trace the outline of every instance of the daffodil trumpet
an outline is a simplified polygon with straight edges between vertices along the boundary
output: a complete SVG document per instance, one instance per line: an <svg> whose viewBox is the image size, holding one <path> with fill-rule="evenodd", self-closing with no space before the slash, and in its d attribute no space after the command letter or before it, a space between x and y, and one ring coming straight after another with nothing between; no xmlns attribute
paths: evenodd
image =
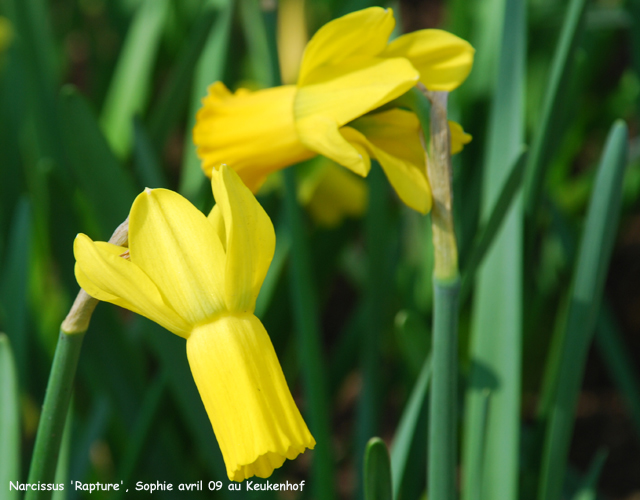
<svg viewBox="0 0 640 500"><path fill-rule="evenodd" d="M136 198L130 211L128 248L103 242L93 242L87 235L79 234L74 243L76 262L75 273L79 284L91 296L120 306L147 317L186 340L187 355L193 376L220 446L230 480L240 481L253 476L266 478L287 459L293 459L315 443L291 395L268 334L254 312L256 299L274 253L275 235L271 221L255 198L232 169L223 166L212 174L212 189L217 203L207 218L178 193L162 189L146 190Z"/></svg>
<svg viewBox="0 0 640 500"><path fill-rule="evenodd" d="M235 169L250 189L257 190L268 174L320 154L364 177L370 171L372 158L378 161L401 200L410 207L422 213L430 211L432 199L420 137L420 124L414 113L400 108L387 109L390 102L406 93L419 82L431 90L451 91L463 82L471 70L474 50L467 42L443 30L420 30L388 41L395 24L391 9L372 7L333 20L318 30L305 48L297 83L254 92L242 89L232 94L220 81L212 84L197 115L194 137L204 172L210 176L223 162Z"/></svg>

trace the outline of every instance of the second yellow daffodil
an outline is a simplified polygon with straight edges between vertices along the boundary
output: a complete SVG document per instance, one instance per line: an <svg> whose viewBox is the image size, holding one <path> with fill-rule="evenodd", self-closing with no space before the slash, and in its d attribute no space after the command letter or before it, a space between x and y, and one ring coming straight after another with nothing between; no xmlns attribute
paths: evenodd
<svg viewBox="0 0 640 500"><path fill-rule="evenodd" d="M74 244L76 278L81 287L94 298L113 303L149 318L175 334L185 338L189 365L222 452L230 480L239 481L252 476L267 477L287 459L293 459L307 448L313 448L315 443L293 400L267 332L253 312L258 294L274 253L275 235L271 221L255 198L232 169L223 166L211 176L216 204L208 218L177 193L162 189L146 190L135 199L129 218L129 248L102 242L94 242L87 235L79 234Z"/></svg>
<svg viewBox="0 0 640 500"><path fill-rule="evenodd" d="M421 128L414 113L400 109L378 109L408 91L420 80L429 90L451 91L463 82L471 70L474 50L466 41L442 30L421 30L388 41L395 24L391 9L373 7L346 15L323 26L312 38L305 49L297 84L252 92L242 89L233 94L220 82L213 83L197 116L194 137L205 173L209 175L224 162L236 170L250 189L256 191L269 173L321 154L363 176L368 175L371 158L377 159L399 196L408 206L424 214L431 208L431 197L420 139Z"/></svg>
<svg viewBox="0 0 640 500"><path fill-rule="evenodd" d="M13 38L13 31L12 26L10 22L6 17L0 16L0 54L2 54L9 46Z"/></svg>

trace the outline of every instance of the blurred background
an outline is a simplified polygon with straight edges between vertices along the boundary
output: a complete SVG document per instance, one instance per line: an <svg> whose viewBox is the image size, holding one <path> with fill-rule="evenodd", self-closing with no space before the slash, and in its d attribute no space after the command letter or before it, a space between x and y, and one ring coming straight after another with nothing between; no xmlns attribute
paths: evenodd
<svg viewBox="0 0 640 500"><path fill-rule="evenodd" d="M7 334L14 354L19 391L20 457L0 451L1 463L16 462L20 479L25 481L59 327L79 289L73 274L72 240L79 231L104 241L126 217L134 197L146 186L174 188L207 213L214 202L191 140L194 117L209 84L221 79L229 88L264 88L280 82L295 83L298 64L308 38L327 21L366 6L392 6L401 32L440 27L470 41L477 51L470 78L451 95L450 114L474 139L454 160L455 209L462 270L470 260L483 224L488 150L496 128L489 121L506 81L498 79L505 7L503 0L370 2L363 0L0 0L0 330ZM303 495L230 492L218 447L188 367L184 341L145 319L107 304L99 304L84 342L58 476L85 482L186 482L223 480L222 492L154 493L155 497L225 498L232 497L293 498L360 498L362 457L367 438L378 434L389 446L397 440L401 418L410 430L392 456L403 472L395 491L400 498L415 499L424 494L426 459L425 363L430 347L432 249L429 219L402 206L376 168L365 181L320 159L296 168L299 201L303 208L319 334L318 369L307 376L291 298L291 234L287 229L281 179L274 174L258 196L276 226L277 252L256 310L270 334L292 392L310 426L326 429L329 458L321 478L312 466L318 450L304 454L275 472L272 481L308 481ZM547 169L535 215L527 227L522 290L511 299L519 304L496 303L491 313L497 317L511 307L521 310L520 348L507 355L521 360L521 370L512 374L519 392L517 473L520 499L535 498L540 458L540 418L555 339L562 328L582 227L607 133L616 118L627 121L630 137L620 220L610 220L615 240L593 344L590 349L576 414L567 475L567 498L577 498L581 485L592 484L585 498L640 500L640 138L640 1L599 0L588 2L567 77L557 102L545 155ZM519 113L526 145L538 134L555 54L569 1L530 0L520 33L526 44L522 81L515 84L523 97ZM470 284L462 297L460 317L460 429L470 366L475 288ZM324 410L312 416L308 402L313 396L324 402ZM268 43L277 39L281 72ZM57 498L87 498L68 489ZM115 498L96 491L93 498Z"/></svg>

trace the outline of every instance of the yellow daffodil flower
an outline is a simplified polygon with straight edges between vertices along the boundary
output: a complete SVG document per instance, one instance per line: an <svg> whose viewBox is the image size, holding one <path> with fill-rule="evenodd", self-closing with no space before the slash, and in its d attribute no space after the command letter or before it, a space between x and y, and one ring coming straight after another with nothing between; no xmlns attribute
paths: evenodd
<svg viewBox="0 0 640 500"><path fill-rule="evenodd" d="M311 168L305 169L299 177L297 196L299 203L306 208L315 222L319 225L328 228L337 226L347 217L359 217L364 214L368 203L368 191L367 186L363 179L340 167L334 162L322 157L312 160Z"/></svg>
<svg viewBox="0 0 640 500"><path fill-rule="evenodd" d="M236 170L249 188L255 191L269 173L321 154L363 176L368 175L371 157L378 161L398 195L408 206L424 214L431 208L431 197L420 139L420 125L414 113L400 109L379 109L408 91L420 80L430 91L451 91L463 82L471 70L474 50L466 41L442 30L423 30L404 35L388 43L395 21L391 10L373 7L352 13L330 22L320 29L307 44L301 64L297 84L252 92L242 89L233 94L220 82L212 84L197 117L194 136L204 171L208 175L222 163L226 163Z"/></svg>
<svg viewBox="0 0 640 500"><path fill-rule="evenodd" d="M84 234L77 235L74 245L76 278L83 289L97 299L113 303L149 318L175 334L185 338L190 367L222 452L230 480L239 481L254 476L266 478L287 459L293 459L315 443L293 400L269 337L261 322L254 315L255 302L274 253L275 233L269 217L233 170L223 166L212 177L212 187L217 203L209 216L205 216L179 194L163 189L146 190L135 199L129 218L129 248L94 241Z"/></svg>

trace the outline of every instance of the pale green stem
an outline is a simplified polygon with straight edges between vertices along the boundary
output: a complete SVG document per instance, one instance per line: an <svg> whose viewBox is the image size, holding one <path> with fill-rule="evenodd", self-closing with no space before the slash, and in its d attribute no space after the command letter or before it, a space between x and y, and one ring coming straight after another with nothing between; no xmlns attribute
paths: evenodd
<svg viewBox="0 0 640 500"><path fill-rule="evenodd" d="M431 103L430 132L430 153L427 164L428 175L433 197L431 216L435 262L434 273L433 344L432 348L433 370L430 395L430 405L428 453L428 499L433 500L453 500L456 496L456 485L457 413L456 409L457 389L458 301L460 286L458 271L458 253L453 221L452 202L452 180L450 150L450 135L447 117L447 92L434 92L421 88Z"/></svg>
<svg viewBox="0 0 640 500"><path fill-rule="evenodd" d="M37 434L28 480L29 484L50 484L54 483L60 447L72 391L72 387L83 339L84 333L67 334L61 330L52 366ZM29 500L50 499L53 491L29 489L24 499Z"/></svg>
<svg viewBox="0 0 640 500"><path fill-rule="evenodd" d="M98 301L81 289L69 313L61 325L60 334L53 361L37 433L28 479L29 484L54 484L61 442L63 434L77 366L84 336ZM128 239L128 219L114 231L109 243L126 246ZM51 499L52 491L31 489L26 493L25 500Z"/></svg>

